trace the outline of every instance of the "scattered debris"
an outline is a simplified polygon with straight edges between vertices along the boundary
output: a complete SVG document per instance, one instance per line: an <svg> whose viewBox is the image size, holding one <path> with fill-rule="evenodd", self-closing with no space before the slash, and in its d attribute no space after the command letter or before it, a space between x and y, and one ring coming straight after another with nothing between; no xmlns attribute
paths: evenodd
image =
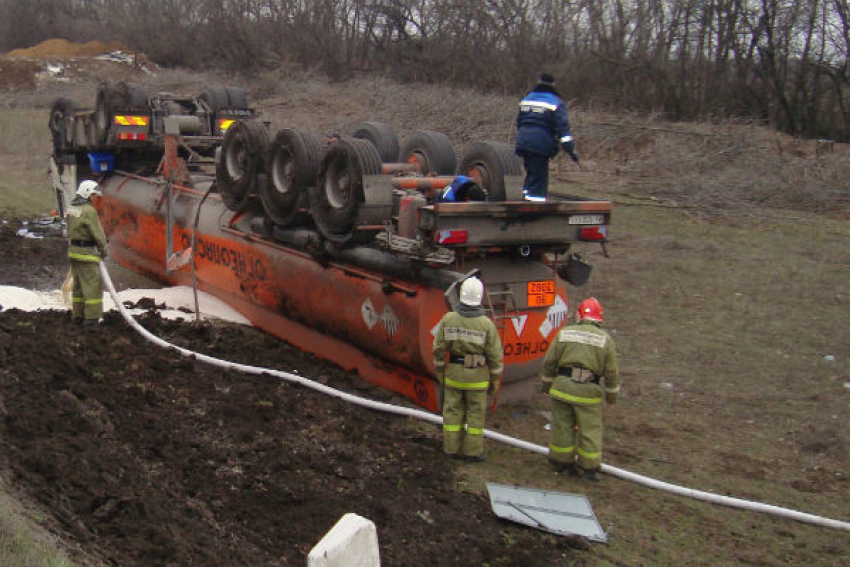
<svg viewBox="0 0 850 567"><path fill-rule="evenodd" d="M602 529L587 498L583 495L503 485L494 483L486 483L493 510L499 517L555 534L568 536L577 535L596 542L607 543L607 535Z"/></svg>

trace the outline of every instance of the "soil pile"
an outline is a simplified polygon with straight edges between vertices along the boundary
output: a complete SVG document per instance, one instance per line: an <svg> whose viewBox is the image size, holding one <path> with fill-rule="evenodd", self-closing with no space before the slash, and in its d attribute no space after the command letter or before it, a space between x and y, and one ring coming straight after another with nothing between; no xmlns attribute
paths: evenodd
<svg viewBox="0 0 850 567"><path fill-rule="evenodd" d="M90 41L82 44L70 42L64 39L58 38L46 40L32 47L15 49L7 53L6 57L33 58L40 59L50 57L66 58L71 57L94 57L115 51L130 52L127 48L118 42L108 42Z"/></svg>
<svg viewBox="0 0 850 567"><path fill-rule="evenodd" d="M5 254L0 284L23 287L37 291L46 291L58 289L62 284L68 271L67 242L60 238L22 238L16 235L17 231L28 226L24 226L18 221L0 220L0 253Z"/></svg>
<svg viewBox="0 0 850 567"><path fill-rule="evenodd" d="M376 522L383 563L394 566L553 565L576 553L570 541L498 520L483 497L456 491L454 463L442 457L440 433L396 417L370 412L270 377L250 377L195 362L143 341L112 311L97 330L81 330L62 312L0 311L0 470L7 480L47 510L46 523L98 559L112 565L304 565L306 554L345 512L355 512ZM198 326L163 320L152 309L140 319L143 325L164 339L223 358L315 376L332 386L387 400L391 395L251 328L223 324ZM55 240L0 238L0 254L17 266L34 257L34 248L44 244L48 249L40 257L48 263L56 259ZM51 269L58 278L66 269L64 262L56 262Z"/></svg>
<svg viewBox="0 0 850 567"><path fill-rule="evenodd" d="M36 61L28 60L20 60L0 58L0 90L7 91L30 91L36 88L38 83L37 77L38 73L42 71L42 65Z"/></svg>

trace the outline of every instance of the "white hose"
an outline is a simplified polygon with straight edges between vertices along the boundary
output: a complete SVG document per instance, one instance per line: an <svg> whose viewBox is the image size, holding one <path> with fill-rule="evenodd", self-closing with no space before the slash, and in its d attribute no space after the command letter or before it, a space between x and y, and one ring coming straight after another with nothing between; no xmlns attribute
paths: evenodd
<svg viewBox="0 0 850 567"><path fill-rule="evenodd" d="M128 324L148 340L161 347L175 350L181 354L221 368L236 370L249 374L274 376L306 387L359 406L388 413L420 419L435 424L442 424L442 417L426 411L379 402L343 392L291 373L226 361L186 349L172 344L152 334L137 322L124 307L103 262L100 262L100 270L105 284L119 311ZM850 531L850 523L818 516L772 505L745 500L682 487L603 464L600 468L602 472L655 489L666 491L675 494L726 506L765 513L819 526L842 530ZM518 448L546 455L549 448L485 429L484 437Z"/></svg>

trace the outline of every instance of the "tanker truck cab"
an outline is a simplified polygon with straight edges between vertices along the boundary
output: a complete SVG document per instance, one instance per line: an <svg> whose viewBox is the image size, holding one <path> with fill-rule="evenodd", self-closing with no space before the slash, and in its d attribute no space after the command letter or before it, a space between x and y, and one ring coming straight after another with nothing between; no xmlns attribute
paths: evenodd
<svg viewBox="0 0 850 567"><path fill-rule="evenodd" d="M563 197L540 203L521 201L522 167L509 145L498 142L478 142L468 147L459 160L447 136L430 130L412 131L401 145L391 125L364 121L351 134L324 141L304 130L272 127L258 119L239 88L210 87L199 96L154 95L143 100L137 91L114 88L105 92L136 93L111 105L96 103L110 117L109 130L97 145L67 134L87 120L98 125L96 110L88 114L66 99L55 102L50 121L54 139L53 180L60 203L81 177L96 177L104 193L96 204L110 243L110 256L128 268L168 285L194 285L233 306L258 328L360 375L362 379L400 394L435 412L441 407L431 351L436 326L451 304L450 289L471 272L480 274L486 288L482 304L496 324L503 342L505 368L500 402L529 398L551 338L570 313L567 285L582 286L591 271L575 247L607 242L611 202ZM461 172L481 185L487 200L444 203L434 197ZM108 169L92 168L91 153L106 154L112 162Z"/></svg>

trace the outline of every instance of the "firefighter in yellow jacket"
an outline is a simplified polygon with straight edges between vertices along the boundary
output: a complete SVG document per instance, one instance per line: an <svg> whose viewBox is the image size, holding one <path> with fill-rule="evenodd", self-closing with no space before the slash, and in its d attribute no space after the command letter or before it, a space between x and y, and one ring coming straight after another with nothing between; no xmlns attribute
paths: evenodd
<svg viewBox="0 0 850 567"><path fill-rule="evenodd" d="M445 454L472 462L486 461L483 449L483 439L488 393L495 396L503 367L503 361L501 341L493 321L486 315L481 305L484 284L477 278L471 276L462 283L460 291L460 304L443 317L433 343L433 355L437 378L443 386L443 445Z"/></svg>
<svg viewBox="0 0 850 567"><path fill-rule="evenodd" d="M107 240L96 210L89 200L92 194L100 195L99 186L95 181L85 180L80 183L66 217L69 242L69 256L73 278L72 299L72 316L75 322L87 326L96 326L102 314L102 300L103 288L99 266L100 261L106 257Z"/></svg>
<svg viewBox="0 0 850 567"><path fill-rule="evenodd" d="M580 302L576 315L577 323L561 329L550 345L544 360L541 373L544 388L551 400L553 425L549 449L549 460L558 471L594 481L598 480L597 472L602 463L602 398L609 404L616 403L620 387L619 372L614 343L610 336L600 327L603 320L603 307L594 297Z"/></svg>

